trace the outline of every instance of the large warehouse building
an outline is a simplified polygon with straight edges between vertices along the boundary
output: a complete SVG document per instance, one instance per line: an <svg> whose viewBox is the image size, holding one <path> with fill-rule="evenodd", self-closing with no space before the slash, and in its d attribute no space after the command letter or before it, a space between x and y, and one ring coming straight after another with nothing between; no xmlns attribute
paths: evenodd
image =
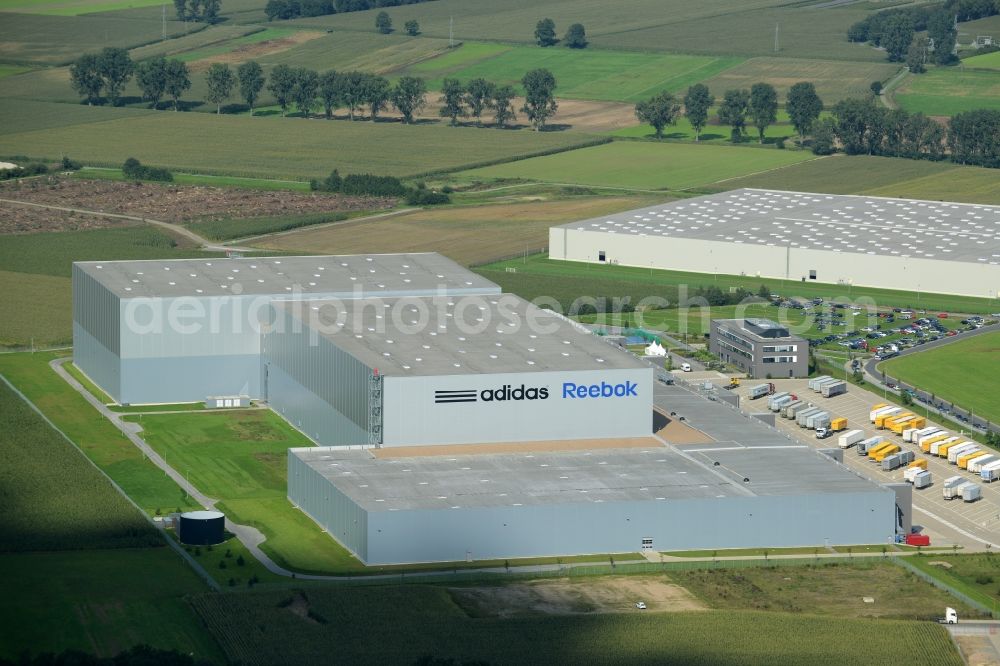
<svg viewBox="0 0 1000 666"><path fill-rule="evenodd" d="M729 274L996 298L1000 297L1000 207L982 205L748 189L740 189L563 225L550 229L549 256L554 259L706 273Z"/></svg>
<svg viewBox="0 0 1000 666"><path fill-rule="evenodd" d="M608 553L637 550L878 543L908 529L909 500L901 489L882 487L729 408L686 389L654 381L655 368L561 316L539 308L435 254L84 263L73 265L75 364L120 403L203 401L209 396L244 395L263 401L320 446L291 450L288 459L288 499L367 564Z"/></svg>

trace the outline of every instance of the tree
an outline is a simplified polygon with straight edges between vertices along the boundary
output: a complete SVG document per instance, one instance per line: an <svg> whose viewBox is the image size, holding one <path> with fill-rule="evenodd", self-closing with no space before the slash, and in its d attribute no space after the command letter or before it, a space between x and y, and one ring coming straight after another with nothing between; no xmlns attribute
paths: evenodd
<svg viewBox="0 0 1000 666"><path fill-rule="evenodd" d="M272 69L269 82L267 87L281 108L281 114L285 117L296 79L295 71L287 65L283 64L279 64Z"/></svg>
<svg viewBox="0 0 1000 666"><path fill-rule="evenodd" d="M913 23L908 15L896 14L887 20L880 38L880 45L884 47L891 62L899 62L904 59L908 48L912 42L915 34Z"/></svg>
<svg viewBox="0 0 1000 666"><path fill-rule="evenodd" d="M134 64L125 49L116 47L105 47L98 57L98 68L108 97L113 105L117 106L122 92L134 73Z"/></svg>
<svg viewBox="0 0 1000 666"><path fill-rule="evenodd" d="M740 141L746 122L750 93L744 89L726 91L718 113L720 122L731 127L731 139L734 143Z"/></svg>
<svg viewBox="0 0 1000 666"><path fill-rule="evenodd" d="M407 76L400 78L393 90L391 100L394 107L402 114L404 123L409 124L413 122L413 116L425 106L425 95L427 91L425 82L422 78Z"/></svg>
<svg viewBox="0 0 1000 666"><path fill-rule="evenodd" d="M213 63L208 70L206 74L206 82L208 90L206 97L209 102L217 104L217 114L221 114L221 105L230 98L236 81L232 71L227 64L220 63Z"/></svg>
<svg viewBox="0 0 1000 666"><path fill-rule="evenodd" d="M71 84L74 90L86 99L88 106L99 100L104 84L100 69L100 60L97 54L82 54L69 68Z"/></svg>
<svg viewBox="0 0 1000 666"><path fill-rule="evenodd" d="M546 47L554 45L558 42L555 31L555 24L553 20L549 18L541 19L536 25L534 34L537 44L542 47Z"/></svg>
<svg viewBox="0 0 1000 666"><path fill-rule="evenodd" d="M535 131L543 129L547 119L555 114L558 107L554 92L557 85L554 77L549 70L542 68L528 71L521 80L522 85L525 91L525 102L522 110L532 124Z"/></svg>
<svg viewBox="0 0 1000 666"><path fill-rule="evenodd" d="M341 85L342 102L348 107L350 120L354 121L356 109L365 102L367 79L368 75L362 72L352 71L343 75Z"/></svg>
<svg viewBox="0 0 1000 666"><path fill-rule="evenodd" d="M748 107L750 117L758 132L760 145L764 143L764 138L767 127L773 124L777 119L778 102L776 89L769 84L763 82L752 85Z"/></svg>
<svg viewBox="0 0 1000 666"><path fill-rule="evenodd" d="M689 88L684 98L685 115L690 123L696 134L695 141L700 140L700 134L707 122L709 110L715 101L714 96L710 94L708 87L703 84L695 84Z"/></svg>
<svg viewBox="0 0 1000 666"><path fill-rule="evenodd" d="M392 90L389 81L383 77L379 76L370 75L366 77L364 88L364 101L369 107L371 121L375 122L378 115L387 106L391 99L392 95Z"/></svg>
<svg viewBox="0 0 1000 666"><path fill-rule="evenodd" d="M512 100L517 95L512 86L507 85L496 88L492 96L490 106L494 112L494 121L497 126L503 128L509 123L516 120L516 115L514 110Z"/></svg>
<svg viewBox="0 0 1000 666"><path fill-rule="evenodd" d="M375 26L377 31L382 34L389 34L393 31L391 18L386 11L381 11L376 15L375 22Z"/></svg>
<svg viewBox="0 0 1000 666"><path fill-rule="evenodd" d="M187 21L187 0L173 0L174 7L176 12L177 20L182 21Z"/></svg>
<svg viewBox="0 0 1000 666"><path fill-rule="evenodd" d="M253 115L254 105L259 95L265 84L265 78L263 74L262 69L256 61L249 61L239 66L237 70L237 77L239 84L239 90L240 96L247 104L249 108L251 117Z"/></svg>
<svg viewBox="0 0 1000 666"><path fill-rule="evenodd" d="M869 144L867 137L868 130L876 107L873 100L869 99L865 100L855 98L842 100L833 107L832 111L836 124L836 136L842 144L846 153L850 155L860 154L866 151Z"/></svg>
<svg viewBox="0 0 1000 666"><path fill-rule="evenodd" d="M405 32L410 36L416 36L420 34L420 27L418 21L414 20L407 20L404 25Z"/></svg>
<svg viewBox="0 0 1000 666"><path fill-rule="evenodd" d="M324 73L320 76L319 83L319 96L327 119L333 118L333 111L341 105L343 96L342 81L342 77L336 72L332 70Z"/></svg>
<svg viewBox="0 0 1000 666"><path fill-rule="evenodd" d="M156 108L166 92L166 78L167 61L162 55L148 60L138 63L135 70L136 80L144 99L150 102L150 108Z"/></svg>
<svg viewBox="0 0 1000 666"><path fill-rule="evenodd" d="M881 81L874 81L870 84L869 88L871 92L874 96L879 96L882 91L883 85Z"/></svg>
<svg viewBox="0 0 1000 666"><path fill-rule="evenodd" d="M221 0L173 0L174 5L178 20L183 21L201 21L209 23L214 23L218 21L218 15L221 8Z"/></svg>
<svg viewBox="0 0 1000 666"><path fill-rule="evenodd" d="M1000 167L1000 110L990 110L982 109L959 113L952 117L948 124L947 143L951 153L951 158L954 162L995 168Z"/></svg>
<svg viewBox="0 0 1000 666"><path fill-rule="evenodd" d="M182 60L173 59L166 62L165 72L165 91L173 100L174 111L179 111L179 100L182 94L191 87L191 83L186 65Z"/></svg>
<svg viewBox="0 0 1000 666"><path fill-rule="evenodd" d="M955 62L957 58L954 53L957 39L957 30L954 23L953 15L950 11L943 9L932 14L928 21L927 30L929 38L933 40L934 46L934 59L937 64L946 65Z"/></svg>
<svg viewBox="0 0 1000 666"><path fill-rule="evenodd" d="M921 113L916 113L908 118L903 128L903 143L905 156L916 158L927 158L933 160L938 160L944 157L945 130L942 125Z"/></svg>
<svg viewBox="0 0 1000 666"><path fill-rule="evenodd" d="M655 131L655 135L658 140L662 139L663 128L675 123L680 111L680 105L674 96L668 92L663 92L653 97L635 105L635 115L639 120L652 126Z"/></svg>
<svg viewBox="0 0 1000 666"><path fill-rule="evenodd" d="M484 110L489 106L495 91L495 84L479 77L468 82L466 86L466 102L469 108L470 113L475 120L477 126L481 126L481 117Z"/></svg>
<svg viewBox="0 0 1000 666"><path fill-rule="evenodd" d="M579 23L573 23L567 30L563 39L563 44L569 48L580 49L586 48L588 42L586 38L585 29L583 25Z"/></svg>
<svg viewBox="0 0 1000 666"><path fill-rule="evenodd" d="M800 82L795 84L790 89L786 101L786 110L793 126L799 135L800 143L804 140L805 134L809 133L823 110L823 104L815 89L814 83L808 82Z"/></svg>
<svg viewBox="0 0 1000 666"><path fill-rule="evenodd" d="M465 88L458 79L447 78L443 80L442 91L442 96L438 99L442 104L439 112L440 116L450 118L450 124L453 126L457 124L457 118L468 116L465 106Z"/></svg>
<svg viewBox="0 0 1000 666"><path fill-rule="evenodd" d="M906 64L911 74L917 74L926 72L926 64L928 56L928 41L926 37L918 36L914 40L908 49L906 59Z"/></svg>
<svg viewBox="0 0 1000 666"><path fill-rule="evenodd" d="M290 95L295 104L301 117L307 118L311 112L316 100L319 84L319 75L315 71L305 68L296 68L294 71L294 83Z"/></svg>

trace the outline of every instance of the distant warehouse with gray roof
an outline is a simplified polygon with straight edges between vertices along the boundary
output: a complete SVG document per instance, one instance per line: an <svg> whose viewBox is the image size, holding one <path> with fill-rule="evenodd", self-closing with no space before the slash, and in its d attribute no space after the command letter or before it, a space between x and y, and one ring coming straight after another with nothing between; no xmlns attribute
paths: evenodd
<svg viewBox="0 0 1000 666"><path fill-rule="evenodd" d="M1000 297L1000 206L749 189L739 189L567 224L550 229L549 256L554 259L706 273L728 274L995 298Z"/></svg>

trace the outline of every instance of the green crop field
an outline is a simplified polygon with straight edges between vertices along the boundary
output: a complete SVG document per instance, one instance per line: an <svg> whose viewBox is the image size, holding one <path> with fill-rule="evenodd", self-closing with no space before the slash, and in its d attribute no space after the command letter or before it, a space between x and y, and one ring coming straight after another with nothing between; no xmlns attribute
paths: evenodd
<svg viewBox="0 0 1000 666"><path fill-rule="evenodd" d="M212 45L208 45L179 53L176 57L185 62L190 62L209 57L229 53L237 48L270 40L276 40L288 37L296 32L294 28L274 27L269 27L262 30L234 37L225 41Z"/></svg>
<svg viewBox="0 0 1000 666"><path fill-rule="evenodd" d="M0 12L14 12L28 14L37 14L70 16L150 6L158 6L171 3L160 0L1 0L0 5Z"/></svg>
<svg viewBox="0 0 1000 666"><path fill-rule="evenodd" d="M963 59L962 62L963 67L977 69L1000 70L1000 51L993 51L995 52L975 56Z"/></svg>
<svg viewBox="0 0 1000 666"><path fill-rule="evenodd" d="M616 142L609 144L578 150L571 153L551 155L463 172L459 177L480 179L487 178L511 178L582 185L654 189L682 189L703 186L752 173L777 169L801 162L816 159L812 153L726 146L636 142Z"/></svg>
<svg viewBox="0 0 1000 666"><path fill-rule="evenodd" d="M130 51L130 56L133 60L137 61L160 55L169 56L224 44L231 40L254 34L258 34L264 30L261 26L235 25L224 23L209 26L200 30L135 48Z"/></svg>
<svg viewBox="0 0 1000 666"><path fill-rule="evenodd" d="M964 70L957 67L935 67L922 74L909 76L901 87L894 93L894 97L901 107L911 112L921 112L927 115L938 116L950 116L965 111L980 109L1000 109L1000 72L976 70Z"/></svg>
<svg viewBox="0 0 1000 666"><path fill-rule="evenodd" d="M13 65L6 65L0 64L0 79L30 71L30 67L25 67Z"/></svg>
<svg viewBox="0 0 1000 666"><path fill-rule="evenodd" d="M471 42L441 56L421 62L399 73L426 77L430 90L439 90L444 77L457 78L464 81L474 78L483 78L501 84L512 84L520 91L520 79L528 70L543 67L552 71L558 84L556 94L560 97L612 101L637 102L665 90L673 92L683 91L689 86L714 76L739 63L740 59L704 56L676 55L600 50L541 49L536 47Z"/></svg>
<svg viewBox="0 0 1000 666"><path fill-rule="evenodd" d="M821 3L784 3L777 0L704 0L698 3L679 0L626 0L616 4L614 12L607 12L607 5L596 0L550 0L543 3L520 0L502 3L470 2L463 0L439 0L422 6L409 5L387 8L395 26L400 27L409 19L419 20L423 34L443 38L448 36L450 19L454 20L454 34L458 39L532 43L535 24L543 15L553 18L560 38L570 23L583 23L592 46L613 49L728 55L774 55L775 25L779 25L779 55L793 57L879 61L885 59L884 53L863 45L849 43L845 36L848 26L871 12L871 3L839 7ZM371 31L375 11L342 14L294 21L297 25Z"/></svg>
<svg viewBox="0 0 1000 666"><path fill-rule="evenodd" d="M148 165L166 165L181 170L241 176L298 179L320 176L337 167L341 173L372 173L401 176L460 167L465 164L523 156L580 145L593 139L580 133L542 133L469 128L454 128L438 125L408 126L398 122L381 123L222 116L211 114L159 112L89 124L7 134L3 139L3 152L41 157L86 156L89 163L106 166L117 165L132 155ZM11 106L17 103L9 101L0 106Z"/></svg>
<svg viewBox="0 0 1000 666"><path fill-rule="evenodd" d="M293 570L309 572L347 571L362 568L361 563L325 533L307 516L293 507L287 498L286 476L288 448L310 446L311 442L271 411L263 411L166 415L145 414L141 417L128 417L142 425L144 439L176 469L182 471L199 490L222 501L220 508L236 522L254 525L268 537L262 547L276 561Z"/></svg>
<svg viewBox="0 0 1000 666"><path fill-rule="evenodd" d="M5 288L0 292L0 312L6 313L0 321L0 346L24 346L33 342L36 347L72 343L71 286L69 278L0 271L0 282Z"/></svg>
<svg viewBox="0 0 1000 666"><path fill-rule="evenodd" d="M13 63L67 64L86 51L97 51L106 46L116 46L131 47L149 43L161 39L162 24L160 18L144 20L126 19L113 16L49 16L30 14L5 13L0 21L0 60ZM168 37L183 34L190 29L181 22L167 20L166 25Z"/></svg>
<svg viewBox="0 0 1000 666"><path fill-rule="evenodd" d="M162 545L162 539L133 506L68 442L63 438L5 384L0 383L0 486L4 499L0 512L0 551L71 550L101 548L130 548Z"/></svg>
<svg viewBox="0 0 1000 666"><path fill-rule="evenodd" d="M58 353L39 352L35 353L0 354L0 372L31 400L140 506L151 514L158 509L165 511L192 509L196 507L180 488L150 461L110 423L98 417L91 405L48 367L48 361L59 357Z"/></svg>
<svg viewBox="0 0 1000 666"><path fill-rule="evenodd" d="M1000 204L1000 188L996 187L997 174L995 169L960 166L947 162L908 160L880 157L839 155L832 158L805 162L782 170L734 179L709 189L716 191L745 187L838 194L864 194L876 196L926 199L987 204Z"/></svg>
<svg viewBox="0 0 1000 666"><path fill-rule="evenodd" d="M455 603L447 589L414 585L406 587L326 588L308 590L299 600L312 614L312 622L291 611L288 591L245 595L196 597L195 607L218 638L230 660L252 664L295 663L305 665L327 663L333 650L346 663L412 664L425 655L465 662L483 661L508 664L658 664L676 666L773 664L864 665L895 664L904 652L908 663L958 666L963 663L943 628L926 623L862 619L842 619L789 613L730 611L553 615L531 614L507 618L469 618ZM393 640L371 640L371 627L392 627Z"/></svg>
<svg viewBox="0 0 1000 666"><path fill-rule="evenodd" d="M852 302L856 299L870 299L878 305L933 309L952 312L987 313L998 311L997 301L990 299L899 291L747 276L671 271L615 265L603 265L547 259L547 255L534 255L525 260L519 259L494 263L476 268L477 272L500 285L506 291L515 293L529 300L542 296L552 296L565 307L579 296L606 297L642 294L664 297L674 303L678 302L678 290L685 285L688 289L687 296L692 297L699 286L717 286L724 291L739 287L755 293L763 282L772 292L788 297L835 299ZM620 292L610 291L608 286L631 285L629 289Z"/></svg>
<svg viewBox="0 0 1000 666"><path fill-rule="evenodd" d="M59 104L7 98L0 100L0 116L5 120L0 126L0 137L25 132L71 127L75 126L79 128L89 124L151 115L155 112L126 108L109 108L70 104ZM37 75L58 70L43 70L21 76L9 78L0 83L0 90L7 90L2 86L7 82L13 82L31 78ZM7 156L15 154L4 137L0 142L0 152Z"/></svg>
<svg viewBox="0 0 1000 666"><path fill-rule="evenodd" d="M883 363L878 366L888 374L936 395L938 399L953 403L995 423L1000 421L1000 410L996 399L995 388L997 373L1000 369L1000 333L994 332L962 340L930 350L904 356Z"/></svg>
<svg viewBox="0 0 1000 666"><path fill-rule="evenodd" d="M204 174L189 174L177 172L173 172L174 179L173 183L180 185L197 185L215 187L235 187L259 190L288 190L304 192L310 192L310 183L303 181L279 180L235 177L229 176L216 176ZM122 182L126 180L120 168L85 167L70 176L86 180L106 180Z"/></svg>
<svg viewBox="0 0 1000 666"><path fill-rule="evenodd" d="M103 550L76 552L0 554L0 583L4 591L4 603L0 605L0 622L5 628L0 634L0 659L17 660L23 653L58 652L69 649L82 650L107 658L141 643L161 649L172 649L220 664L223 658L220 648L182 596L206 592L206 587L172 549L162 547L157 549Z"/></svg>
<svg viewBox="0 0 1000 666"><path fill-rule="evenodd" d="M448 50L448 40L423 37L415 38L400 34L380 35L373 32L336 31L325 36L306 42L286 51L272 54L262 58L262 64L269 66L284 64L294 67L301 66L320 71L334 69L338 71L359 70L382 74L399 68L406 67L441 54Z"/></svg>
<svg viewBox="0 0 1000 666"><path fill-rule="evenodd" d="M901 69L896 64L872 62L865 63L828 60L812 60L781 57L757 57L722 72L705 82L717 99L721 99L726 90L743 88L748 89L757 82L771 83L778 91L779 100L783 105L790 87L800 81L813 82L818 94L828 107L842 99L850 97L861 97L870 94L869 87L872 81L886 81Z"/></svg>

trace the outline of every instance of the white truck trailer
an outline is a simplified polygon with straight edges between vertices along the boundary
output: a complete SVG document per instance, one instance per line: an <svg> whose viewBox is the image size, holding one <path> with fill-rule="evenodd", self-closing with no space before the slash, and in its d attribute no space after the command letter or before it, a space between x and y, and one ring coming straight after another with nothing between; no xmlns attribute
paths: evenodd
<svg viewBox="0 0 1000 666"><path fill-rule="evenodd" d="M824 397L828 398L847 393L847 382L842 380L834 383L829 383L822 385L820 393Z"/></svg>
<svg viewBox="0 0 1000 666"><path fill-rule="evenodd" d="M990 483L1000 478L1000 460L983 466L980 471L980 478L985 481Z"/></svg>
<svg viewBox="0 0 1000 666"><path fill-rule="evenodd" d="M865 439L865 433L861 430L851 430L840 435L838 439L838 444L840 448L845 449L857 444Z"/></svg>
<svg viewBox="0 0 1000 666"><path fill-rule="evenodd" d="M996 461L1000 460L1000 458L996 455L987 455L970 461L967 467L968 471L978 475L985 466Z"/></svg>
<svg viewBox="0 0 1000 666"><path fill-rule="evenodd" d="M943 495L944 499L948 500L952 499L960 494L959 488L968 481L962 476L953 476L945 480L943 486Z"/></svg>
<svg viewBox="0 0 1000 666"><path fill-rule="evenodd" d="M932 426L919 429L909 429L904 432L904 441L915 443L919 443L919 438L927 435L931 435L940 432L942 429ZM909 438L907 438L907 433L909 433Z"/></svg>
<svg viewBox="0 0 1000 666"><path fill-rule="evenodd" d="M925 488L931 485L933 481L932 473L928 471L924 470L914 476L912 482L915 489L920 489Z"/></svg>
<svg viewBox="0 0 1000 666"><path fill-rule="evenodd" d="M978 447L973 443L961 444L963 445L954 446L948 450L948 462L952 464L957 464L957 458L971 452Z"/></svg>
<svg viewBox="0 0 1000 666"><path fill-rule="evenodd" d="M759 398L769 394L772 389L772 384L760 384L750 388L748 393L751 400Z"/></svg>
<svg viewBox="0 0 1000 666"><path fill-rule="evenodd" d="M866 455L869 449L874 447L886 441L883 436L874 436L858 443L857 448L858 455Z"/></svg>
<svg viewBox="0 0 1000 666"><path fill-rule="evenodd" d="M815 391L817 385L832 378L828 375L823 375L818 377L810 379L808 382L808 388Z"/></svg>
<svg viewBox="0 0 1000 666"><path fill-rule="evenodd" d="M814 429L822 427L829 427L831 419L829 412L821 411L808 417L806 421L806 427L810 429Z"/></svg>

